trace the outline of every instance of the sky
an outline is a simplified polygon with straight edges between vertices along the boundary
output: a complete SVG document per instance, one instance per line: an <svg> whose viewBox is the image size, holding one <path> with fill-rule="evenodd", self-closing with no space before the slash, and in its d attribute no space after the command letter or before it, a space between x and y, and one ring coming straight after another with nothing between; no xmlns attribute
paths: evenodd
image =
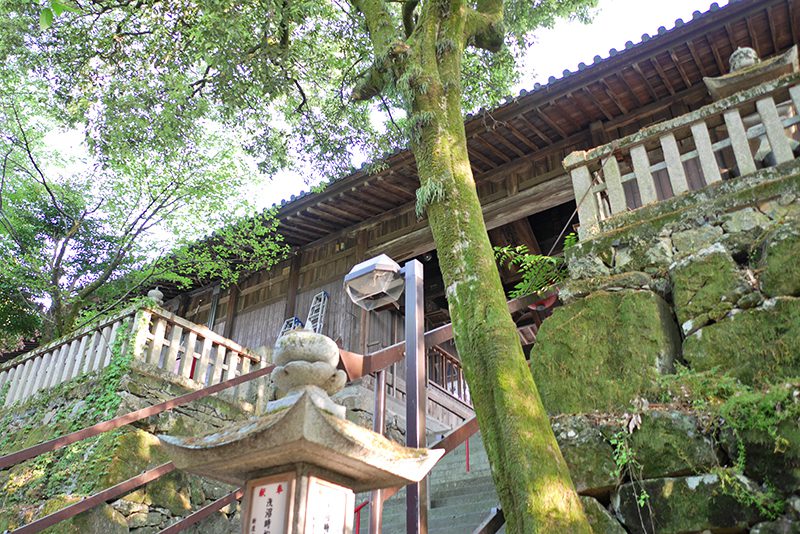
<svg viewBox="0 0 800 534"><path fill-rule="evenodd" d="M550 77L561 78L564 70L576 71L581 62L590 65L595 56L608 57L610 49L624 50L626 41L640 43L643 34L656 35L660 26L670 29L674 27L675 20L681 18L685 22L691 21L693 11L707 12L712 2L707 0L599 0L599 5L592 23L588 26L577 22L563 21L551 29L540 30L535 35L536 43L531 49L521 69L523 73L519 84L515 89L515 95L522 89L532 90L535 83L546 84ZM296 173L282 173L252 193L262 208L267 207L309 188L302 176ZM353 164L358 167L363 161L356 156ZM717 1L720 6L727 5L727 0Z"/></svg>

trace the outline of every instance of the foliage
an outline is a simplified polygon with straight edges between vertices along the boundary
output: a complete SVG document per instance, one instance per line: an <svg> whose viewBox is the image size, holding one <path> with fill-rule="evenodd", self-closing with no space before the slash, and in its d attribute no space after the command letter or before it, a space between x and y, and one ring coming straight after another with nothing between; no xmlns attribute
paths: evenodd
<svg viewBox="0 0 800 534"><path fill-rule="evenodd" d="M26 80L10 70L0 71L0 121L7 126L0 136L0 153L3 157L0 191L0 251L7 260L0 275L0 348L11 349L23 337L43 333L45 339L66 333L85 310L104 310L161 279L184 287L192 282L220 279L225 283L235 283L241 273L270 266L283 252L272 211L251 218L245 201L235 198L248 176L237 151L223 135L204 131L199 127L184 131L182 148L166 151L131 145L98 159L85 156L70 157L48 147L47 135L57 127L50 114L51 94L46 86ZM207 238L213 228L221 228Z"/></svg>
<svg viewBox="0 0 800 534"><path fill-rule="evenodd" d="M527 295L541 292L563 280L567 275L563 258L530 253L525 245L510 246L494 247L496 261L510 268L515 267L522 276L522 280L516 284L508 295L513 298L518 298Z"/></svg>

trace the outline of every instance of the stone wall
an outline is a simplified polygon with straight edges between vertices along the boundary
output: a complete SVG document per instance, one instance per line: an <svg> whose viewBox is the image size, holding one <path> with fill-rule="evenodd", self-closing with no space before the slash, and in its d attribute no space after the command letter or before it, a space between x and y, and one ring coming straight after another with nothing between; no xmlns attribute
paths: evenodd
<svg viewBox="0 0 800 534"><path fill-rule="evenodd" d="M800 532L800 242L800 163L793 162L740 179L727 181L603 221L601 234L566 251L571 279L560 288L561 305L542 325L530 357L533 373L579 491L598 503L583 502L608 525L596 528L604 532Z"/></svg>
<svg viewBox="0 0 800 534"><path fill-rule="evenodd" d="M44 455L0 472L0 532L13 529L168 461L155 435L163 433L178 435L205 433L233 421L249 417L252 407L246 404L237 404L212 396ZM119 415L187 393L186 386L173 382L178 378L134 361L121 369L113 365L102 372L90 374L34 397L29 402L0 411L0 455L15 451ZM175 471L113 502L102 505L47 530L54 533L150 534L157 532L201 507L228 494L235 488ZM238 505L232 505L186 531L213 533L239 531Z"/></svg>

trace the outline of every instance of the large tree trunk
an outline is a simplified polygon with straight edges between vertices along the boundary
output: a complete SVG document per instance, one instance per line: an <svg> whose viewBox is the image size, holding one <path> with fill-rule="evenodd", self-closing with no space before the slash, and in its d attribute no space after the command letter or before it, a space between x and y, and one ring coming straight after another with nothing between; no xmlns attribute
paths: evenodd
<svg viewBox="0 0 800 534"><path fill-rule="evenodd" d="M452 13L441 22L414 35L408 69L415 73L419 86L411 88L412 148L416 158L421 187L418 193L418 207L426 210L438 253L458 351L462 361L509 533L592 533L589 526L525 359L516 329L508 311L505 296L487 233L469 162L461 105L460 69L463 41L450 52L435 44L445 35L463 36L463 18Z"/></svg>

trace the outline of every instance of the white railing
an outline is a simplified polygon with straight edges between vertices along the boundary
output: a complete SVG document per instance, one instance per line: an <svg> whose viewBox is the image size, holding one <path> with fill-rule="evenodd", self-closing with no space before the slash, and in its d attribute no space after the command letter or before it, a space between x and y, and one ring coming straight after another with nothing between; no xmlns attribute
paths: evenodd
<svg viewBox="0 0 800 534"><path fill-rule="evenodd" d="M267 362L243 347L203 326L197 325L159 308L131 308L109 319L90 326L29 353L20 356L0 367L0 392L5 391L5 406L27 400L40 391L49 389L82 375L105 368L111 363L113 354L125 354L132 342L133 358L187 380L192 387L209 386L265 366ZM259 380L257 384L246 383L233 389L232 394L237 398L256 402L258 407L264 405L267 393L265 380Z"/></svg>
<svg viewBox="0 0 800 534"><path fill-rule="evenodd" d="M587 239L599 231L600 222L617 214L710 185L723 179L747 175L756 171L758 167L778 165L793 159L792 141L789 136L800 122L800 75L792 74L735 94L686 115L645 128L636 133L588 151L573 152L564 161L564 167L571 174L580 222L579 236Z"/></svg>

